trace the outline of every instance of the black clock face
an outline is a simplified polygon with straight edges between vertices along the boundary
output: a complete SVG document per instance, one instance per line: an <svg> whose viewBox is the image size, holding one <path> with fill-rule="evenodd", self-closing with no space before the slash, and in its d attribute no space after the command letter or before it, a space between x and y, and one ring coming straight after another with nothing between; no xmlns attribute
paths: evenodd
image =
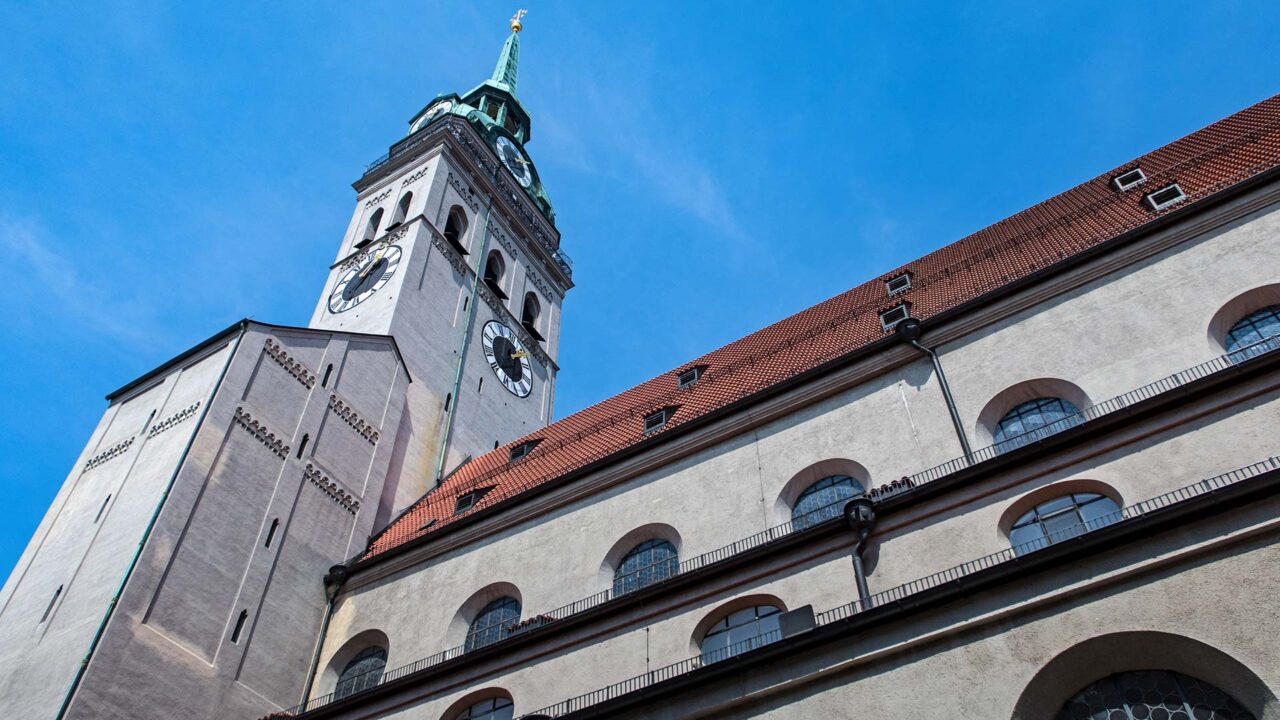
<svg viewBox="0 0 1280 720"><path fill-rule="evenodd" d="M528 397L532 388L532 374L527 352L516 335L506 325L492 320L484 326L482 336L484 351L491 368L509 392L519 397Z"/></svg>
<svg viewBox="0 0 1280 720"><path fill-rule="evenodd" d="M401 257L400 247L393 245L389 245L370 250L354 259L339 276L328 302L330 311L336 314L351 309L366 300L387 284L394 275Z"/></svg>
<svg viewBox="0 0 1280 720"><path fill-rule="evenodd" d="M515 143L505 136L500 135L495 142L495 148L504 165L508 168L521 186L527 188L532 184L533 179L528 160L524 156L522 152Z"/></svg>

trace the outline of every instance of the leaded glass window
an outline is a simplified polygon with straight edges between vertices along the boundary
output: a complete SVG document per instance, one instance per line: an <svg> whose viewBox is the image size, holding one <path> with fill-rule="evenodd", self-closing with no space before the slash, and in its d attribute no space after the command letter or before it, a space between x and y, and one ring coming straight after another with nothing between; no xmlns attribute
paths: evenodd
<svg viewBox="0 0 1280 720"><path fill-rule="evenodd" d="M511 700L504 698L493 698L473 704L454 719L457 720L512 720L514 713L514 706Z"/></svg>
<svg viewBox="0 0 1280 720"><path fill-rule="evenodd" d="M1010 541L1016 554L1021 555L1082 534L1120 519L1120 509L1116 502L1105 496L1097 493L1075 493L1061 496L1040 504L1020 517L1011 528Z"/></svg>
<svg viewBox="0 0 1280 720"><path fill-rule="evenodd" d="M668 540L654 539L640 544L626 554L615 571L613 590L615 596L631 592L673 576L678 572L678 555L675 547Z"/></svg>
<svg viewBox="0 0 1280 720"><path fill-rule="evenodd" d="M373 646L364 649L353 658L346 666L341 673L334 692L335 698L342 698L377 685L381 679L386 663L386 650L378 646Z"/></svg>
<svg viewBox="0 0 1280 720"><path fill-rule="evenodd" d="M1226 348L1232 360L1238 362L1266 351L1267 347L1250 347L1269 338L1280 336L1280 305L1273 305L1254 312L1237 322L1229 331L1226 340Z"/></svg>
<svg viewBox="0 0 1280 720"><path fill-rule="evenodd" d="M720 661L776 641L781 637L778 617L781 612L779 608L767 605L760 605L739 610L728 615L710 628L704 636L700 646L702 660L707 663Z"/></svg>
<svg viewBox="0 0 1280 720"><path fill-rule="evenodd" d="M863 493L864 489L860 482L849 476L836 475L824 478L806 488L800 495L792 509L792 521L794 529L799 530L816 524L824 520L841 515L845 501Z"/></svg>
<svg viewBox="0 0 1280 720"><path fill-rule="evenodd" d="M1022 403L1011 410L999 421L994 437L997 453L1004 453L1079 424L1082 420L1078 408L1068 401L1059 398L1045 397Z"/></svg>
<svg viewBox="0 0 1280 720"><path fill-rule="evenodd" d="M519 622L521 607L519 601L510 597L503 597L489 603L483 608L472 623L466 638L464 649L468 651L488 645L507 637L509 628Z"/></svg>
<svg viewBox="0 0 1280 720"><path fill-rule="evenodd" d="M1081 720L1099 718L1110 720L1144 720L1150 718L1163 718L1170 720L1256 720L1238 701L1215 686L1179 673L1163 670L1148 670L1116 674L1095 682L1068 700L1057 716L1057 720Z"/></svg>

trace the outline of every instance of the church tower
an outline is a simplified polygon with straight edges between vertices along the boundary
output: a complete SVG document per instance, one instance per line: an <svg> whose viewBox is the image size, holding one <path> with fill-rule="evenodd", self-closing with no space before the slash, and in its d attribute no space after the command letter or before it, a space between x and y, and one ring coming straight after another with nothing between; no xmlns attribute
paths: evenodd
<svg viewBox="0 0 1280 720"><path fill-rule="evenodd" d="M548 424L553 408L560 315L564 295L572 285L570 260L561 250L554 212L535 166L525 149L531 139L531 118L516 96L522 10L510 23L511 30L491 77L465 94L439 94L410 120L408 134L371 165L354 185L358 195L354 212L313 314L310 327L394 336L412 377L407 412L402 417L384 517L411 503L465 461Z"/></svg>
<svg viewBox="0 0 1280 720"><path fill-rule="evenodd" d="M314 653L334 600L323 580L331 567L364 552L389 519L469 458L545 426L552 412L561 303L572 282L549 200L524 146L530 141L530 117L516 97L520 22L516 17L492 77L464 95L440 95L410 120L409 132L356 181L357 205L307 328L241 320L107 396L108 407L0 593L0 705L2 717L77 720L108 717L200 719L251 717L299 702L309 690Z"/></svg>

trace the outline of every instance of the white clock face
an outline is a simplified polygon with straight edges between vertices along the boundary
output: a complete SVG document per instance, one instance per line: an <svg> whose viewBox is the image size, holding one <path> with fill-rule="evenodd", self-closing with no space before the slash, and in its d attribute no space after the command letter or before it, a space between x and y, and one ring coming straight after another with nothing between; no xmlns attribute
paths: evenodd
<svg viewBox="0 0 1280 720"><path fill-rule="evenodd" d="M383 245L370 249L350 262L339 275L328 302L329 310L335 314L350 310L366 300L388 283L394 275L401 258L401 249L395 245Z"/></svg>
<svg viewBox="0 0 1280 720"><path fill-rule="evenodd" d="M441 115L450 111L453 107L454 103L450 100L444 100L434 105L415 122L410 130L411 134L426 126L432 121Z"/></svg>
<svg viewBox="0 0 1280 720"><path fill-rule="evenodd" d="M482 341L486 358L495 374L500 379L507 390L518 397L528 397L532 388L532 374L527 351L517 336L505 325L496 321L490 321L484 326Z"/></svg>
<svg viewBox="0 0 1280 720"><path fill-rule="evenodd" d="M522 187L527 188L532 184L533 176L529 166L529 162L522 151L517 145L504 135L499 135L495 143L495 149L502 162L511 172Z"/></svg>

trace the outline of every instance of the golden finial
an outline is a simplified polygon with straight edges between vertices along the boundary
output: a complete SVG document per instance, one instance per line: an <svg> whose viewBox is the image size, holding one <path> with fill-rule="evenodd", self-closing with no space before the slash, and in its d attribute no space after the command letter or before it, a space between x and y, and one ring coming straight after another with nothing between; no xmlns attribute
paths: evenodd
<svg viewBox="0 0 1280 720"><path fill-rule="evenodd" d="M519 9L513 16L510 21L510 27L513 33L519 33L522 29L522 18L527 14L527 10L523 9Z"/></svg>

